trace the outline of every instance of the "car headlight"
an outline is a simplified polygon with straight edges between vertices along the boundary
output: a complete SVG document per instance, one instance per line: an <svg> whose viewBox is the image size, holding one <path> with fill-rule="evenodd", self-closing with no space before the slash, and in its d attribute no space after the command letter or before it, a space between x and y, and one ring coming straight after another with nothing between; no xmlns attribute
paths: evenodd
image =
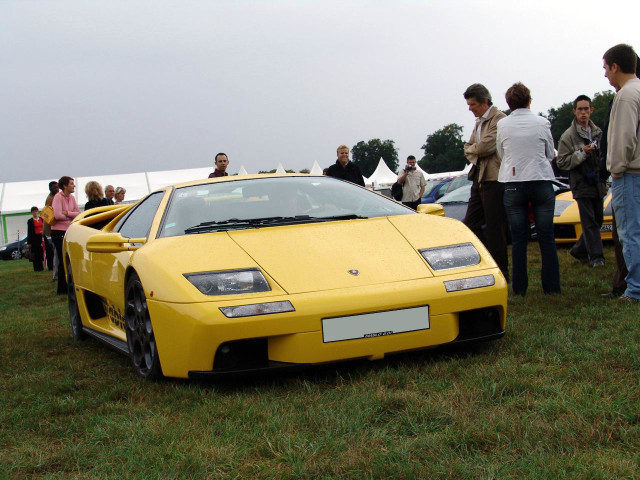
<svg viewBox="0 0 640 480"><path fill-rule="evenodd" d="M0 251L4 251L8 248L6 246L2 246L1 248L0 246Z"/></svg>
<svg viewBox="0 0 640 480"><path fill-rule="evenodd" d="M556 200L555 202L554 215L556 217L560 216L573 202L572 201L562 200Z"/></svg>
<svg viewBox="0 0 640 480"><path fill-rule="evenodd" d="M185 278L190 282L202 293L206 295L220 295L243 294L270 291L269 285L262 273L256 268L251 269L239 270L230 270L226 271L184 274Z"/></svg>
<svg viewBox="0 0 640 480"><path fill-rule="evenodd" d="M245 305L226 307L220 307L220 309L226 317L231 318L243 317L279 313L295 311L295 309L289 301L280 301L276 302L272 302L256 304Z"/></svg>
<svg viewBox="0 0 640 480"><path fill-rule="evenodd" d="M466 243L452 246L441 247L419 250L421 254L429 264L433 270L444 270L469 266L479 264L481 258L474 246L470 243Z"/></svg>

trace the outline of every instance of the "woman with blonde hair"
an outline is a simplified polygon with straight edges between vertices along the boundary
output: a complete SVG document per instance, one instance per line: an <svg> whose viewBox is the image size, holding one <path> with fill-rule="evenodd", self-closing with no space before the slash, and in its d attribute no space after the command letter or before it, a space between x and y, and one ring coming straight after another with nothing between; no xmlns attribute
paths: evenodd
<svg viewBox="0 0 640 480"><path fill-rule="evenodd" d="M115 191L115 200L114 204L121 204L124 200L125 195L126 193L126 189L122 187L117 187Z"/></svg>
<svg viewBox="0 0 640 480"><path fill-rule="evenodd" d="M85 205L85 211L97 207L109 205L107 201L104 197L103 189L100 184L96 181L91 181L86 184L85 189L85 193L88 199Z"/></svg>

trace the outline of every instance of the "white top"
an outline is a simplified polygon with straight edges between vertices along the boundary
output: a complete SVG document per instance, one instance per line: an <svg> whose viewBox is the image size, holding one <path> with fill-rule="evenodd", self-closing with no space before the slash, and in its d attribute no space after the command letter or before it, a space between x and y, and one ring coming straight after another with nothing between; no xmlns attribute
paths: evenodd
<svg viewBox="0 0 640 480"><path fill-rule="evenodd" d="M502 159L498 177L498 181L505 183L542 180L554 180L554 175L551 163L554 153L554 147L549 121L543 117L535 114L528 108L521 108L514 111L507 117L500 120L497 125L497 132L496 147L498 156Z"/></svg>

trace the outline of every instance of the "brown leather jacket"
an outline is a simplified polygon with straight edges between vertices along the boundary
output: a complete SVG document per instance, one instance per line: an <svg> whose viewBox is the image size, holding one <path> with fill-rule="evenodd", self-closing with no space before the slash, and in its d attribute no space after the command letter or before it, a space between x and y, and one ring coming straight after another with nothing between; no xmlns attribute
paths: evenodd
<svg viewBox="0 0 640 480"><path fill-rule="evenodd" d="M490 109L487 119L482 124L480 139L476 139L476 128L474 127L470 140L465 145L464 150L465 156L473 165L469 173L469 179L473 180L477 174L477 182L490 181L497 181L501 160L498 156L496 150L496 146L497 124L499 120L507 116L493 105Z"/></svg>

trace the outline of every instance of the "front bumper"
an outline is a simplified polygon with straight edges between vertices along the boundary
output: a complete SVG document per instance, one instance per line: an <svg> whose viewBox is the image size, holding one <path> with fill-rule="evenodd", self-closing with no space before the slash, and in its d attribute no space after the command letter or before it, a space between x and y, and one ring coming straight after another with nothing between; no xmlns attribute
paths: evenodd
<svg viewBox="0 0 640 480"><path fill-rule="evenodd" d="M358 358L381 359L387 354L433 347L453 342L472 341L498 337L504 334L506 318L507 284L497 268L482 271L466 272L439 277L348 289L268 297L265 301L290 300L296 311L292 312L240 318L227 318L220 312L219 307L260 302L255 297L242 303L237 300L181 304L147 300L163 372L166 376L192 378L249 370L280 368L293 368L304 365L325 363ZM429 305L429 329L370 338L364 338L324 343L321 319L408 308ZM495 280L495 286L449 293L445 291L443 281L493 273ZM223 361L223 348L241 344L239 356L262 356L264 361L251 364ZM477 312L490 312L487 326L479 329L469 328L463 325L478 323L473 319Z"/></svg>

